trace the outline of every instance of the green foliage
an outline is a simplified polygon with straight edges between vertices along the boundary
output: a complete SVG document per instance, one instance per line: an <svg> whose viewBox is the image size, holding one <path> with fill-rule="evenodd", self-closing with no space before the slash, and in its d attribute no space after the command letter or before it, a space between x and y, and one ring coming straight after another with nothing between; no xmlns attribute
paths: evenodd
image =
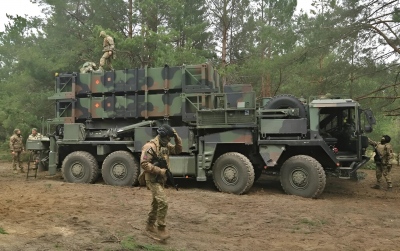
<svg viewBox="0 0 400 251"><path fill-rule="evenodd" d="M144 244L144 245L137 243L135 239L132 237L128 237L121 241L121 245L124 250L128 250L137 251L141 250L152 251L173 251L173 249L166 248L162 246L150 244Z"/></svg>
<svg viewBox="0 0 400 251"><path fill-rule="evenodd" d="M54 91L54 72L76 72L85 61L99 62L102 52L102 39L98 35L102 29L115 39L117 59L112 63L115 69L142 67L161 67L165 65L199 64L210 61L214 63L227 84L240 83L251 84L259 94L267 84L270 96L286 93L305 97L329 93L346 94L362 103L363 107L371 107L379 119L371 138L375 138L382 134L392 135L394 149L399 150L399 129L397 117L399 113L398 92L399 83L398 60L399 8L393 1L378 9L374 15L370 10L378 5L380 1L344 1L316 0L313 4L313 13L294 13L298 1L262 0L161 0L133 1L132 7L127 0L37 0L46 16L34 17L8 16L9 20L0 36L0 140L2 149L8 149L8 140L14 128L20 128L25 139L33 126L41 128L42 119L51 119L54 115L53 103L47 99ZM391 18L393 22L375 22Z"/></svg>
<svg viewBox="0 0 400 251"><path fill-rule="evenodd" d="M4 229L0 227L0 234L8 234Z"/></svg>

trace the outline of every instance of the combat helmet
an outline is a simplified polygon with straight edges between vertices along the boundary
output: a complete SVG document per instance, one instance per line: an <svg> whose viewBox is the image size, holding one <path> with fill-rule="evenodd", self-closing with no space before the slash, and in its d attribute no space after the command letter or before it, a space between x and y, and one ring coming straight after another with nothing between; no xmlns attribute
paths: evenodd
<svg viewBox="0 0 400 251"><path fill-rule="evenodd" d="M167 136L169 137L173 137L174 136L174 132L172 127L167 124L165 124L161 125L157 130L158 135L159 134L161 138L163 138Z"/></svg>
<svg viewBox="0 0 400 251"><path fill-rule="evenodd" d="M99 35L99 37L106 36L106 32L105 31L101 31Z"/></svg>
<svg viewBox="0 0 400 251"><path fill-rule="evenodd" d="M384 138L386 143L389 143L391 141L391 137L387 135L383 135L382 138Z"/></svg>

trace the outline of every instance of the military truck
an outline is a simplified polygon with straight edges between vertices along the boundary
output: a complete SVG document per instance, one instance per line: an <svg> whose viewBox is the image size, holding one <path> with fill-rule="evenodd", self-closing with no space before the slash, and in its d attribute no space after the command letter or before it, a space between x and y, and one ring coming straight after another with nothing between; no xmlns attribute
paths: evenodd
<svg viewBox="0 0 400 251"><path fill-rule="evenodd" d="M262 173L278 173L284 191L289 194L315 198L323 192L326 182L326 173L333 173L347 179L355 176L357 170L369 160L365 153L368 142L365 132L370 132L375 121L371 111L362 109L356 101L338 96L312 97L306 102L291 95L284 95L260 99L251 85L241 84L221 86L218 73L210 63L169 67L119 70L103 72L57 74L55 80L55 94L49 98L55 101L55 118L48 122L56 129L40 142L27 141L27 148L46 152L44 160L51 176L60 168L65 181L75 183L95 183L100 174L106 184L120 186L136 185L140 169L139 162L142 146L156 135L157 126L166 123L174 127L183 139L183 153L170 158L170 168L175 178L189 178L200 182L212 179L218 189L223 192L239 194L247 193Z"/></svg>

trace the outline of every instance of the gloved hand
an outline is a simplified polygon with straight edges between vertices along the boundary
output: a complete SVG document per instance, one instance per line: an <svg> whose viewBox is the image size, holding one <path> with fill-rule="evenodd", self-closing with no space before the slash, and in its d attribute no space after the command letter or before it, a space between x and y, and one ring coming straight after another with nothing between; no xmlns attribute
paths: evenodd
<svg viewBox="0 0 400 251"><path fill-rule="evenodd" d="M161 174L164 178L166 175L166 169L160 169L160 176Z"/></svg>
<svg viewBox="0 0 400 251"><path fill-rule="evenodd" d="M174 129L173 128L174 137L176 138L178 135L176 130Z"/></svg>

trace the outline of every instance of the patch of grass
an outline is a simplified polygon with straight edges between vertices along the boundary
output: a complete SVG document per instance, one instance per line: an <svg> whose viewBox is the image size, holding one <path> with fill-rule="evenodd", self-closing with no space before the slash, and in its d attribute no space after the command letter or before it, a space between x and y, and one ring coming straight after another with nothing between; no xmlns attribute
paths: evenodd
<svg viewBox="0 0 400 251"><path fill-rule="evenodd" d="M50 189L52 185L53 184L47 183L49 184L45 184L45 188L48 189Z"/></svg>
<svg viewBox="0 0 400 251"><path fill-rule="evenodd" d="M372 161L370 161L366 163L361 169L372 170L376 170L376 166L374 162Z"/></svg>
<svg viewBox="0 0 400 251"><path fill-rule="evenodd" d="M124 250L141 251L176 251L175 249L171 249L160 245L147 244L143 244L137 243L135 239L132 237L130 236L121 241L121 245Z"/></svg>
<svg viewBox="0 0 400 251"><path fill-rule="evenodd" d="M0 234L8 234L4 229L0 227Z"/></svg>
<svg viewBox="0 0 400 251"><path fill-rule="evenodd" d="M136 242L133 237L128 237L121 241L121 246L125 249L127 250L138 251L144 250L149 251L174 251L170 249L166 249L165 247L157 245L149 244L145 244L143 245Z"/></svg>
<svg viewBox="0 0 400 251"><path fill-rule="evenodd" d="M60 243L56 243L55 245L54 243L54 248L58 249L63 247L62 246Z"/></svg>

